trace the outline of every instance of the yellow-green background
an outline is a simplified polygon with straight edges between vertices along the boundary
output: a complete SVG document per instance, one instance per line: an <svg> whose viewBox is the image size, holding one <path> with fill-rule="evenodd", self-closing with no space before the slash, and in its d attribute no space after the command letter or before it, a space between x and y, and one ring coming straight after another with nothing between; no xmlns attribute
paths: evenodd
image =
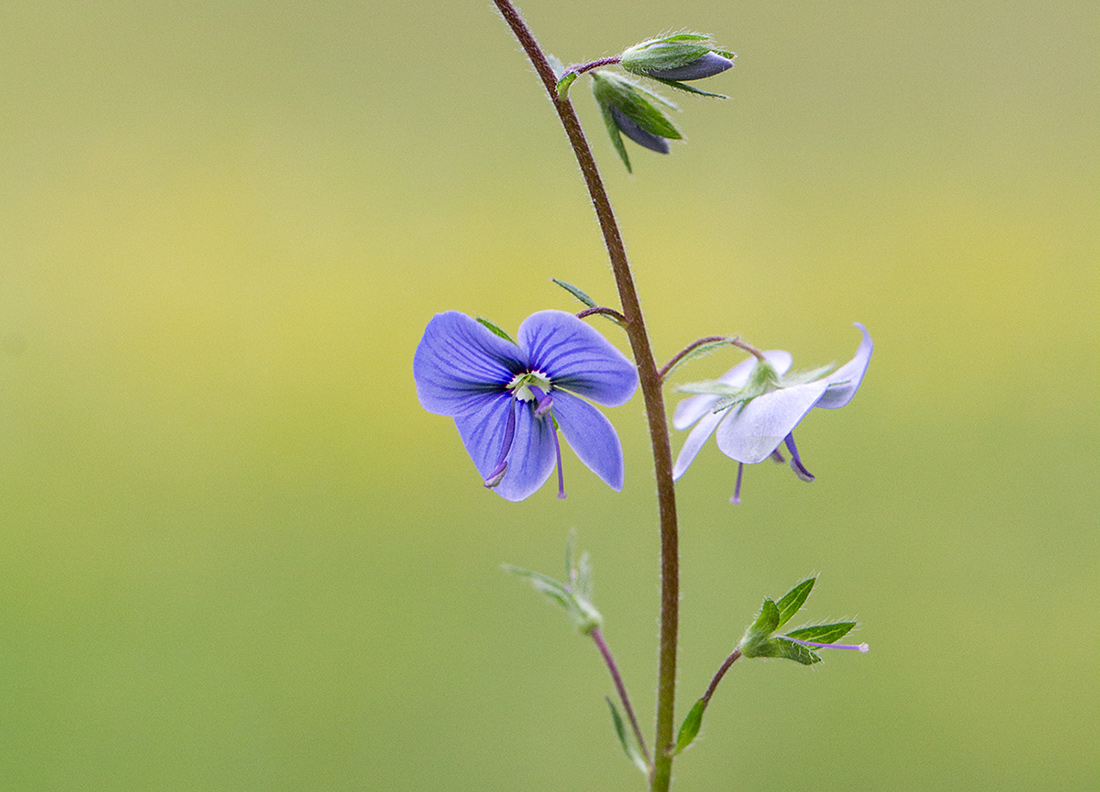
<svg viewBox="0 0 1100 792"><path fill-rule="evenodd" d="M547 489L516 505L483 490L450 420L420 410L411 378L412 352L433 312L457 308L513 328L535 309L576 307L547 278L558 276L613 304L613 285L576 165L529 65L486 2L4 2L0 8L0 790L624 790L642 785L615 745L602 696L612 690L594 648L499 564L504 561L556 572L569 528L595 556L598 604L646 729L652 718L657 596L655 507L640 398L611 412L628 454L625 492L613 494L566 452L567 501ZM1092 790L1100 787L1099 413L1100 7L1096 2L595 2L527 0L524 10L547 47L567 62L599 57L666 29L702 28L739 53L736 69L712 81L728 102L683 99L680 123L691 142L664 158L633 148L633 178L615 161L583 82L573 90L618 208L659 358L704 334L738 332L761 347L790 349L802 366L850 357L864 321L878 344L864 387L845 411L814 413L797 433L814 485L770 464L747 469L743 506L728 505L736 466L709 447L681 483L683 600L680 706L698 695L757 607L810 573L822 573L807 617L859 617L870 655L834 654L813 670L782 662L737 664L714 700L700 742L676 764L678 790ZM687 373L714 377L737 359L722 353Z"/></svg>

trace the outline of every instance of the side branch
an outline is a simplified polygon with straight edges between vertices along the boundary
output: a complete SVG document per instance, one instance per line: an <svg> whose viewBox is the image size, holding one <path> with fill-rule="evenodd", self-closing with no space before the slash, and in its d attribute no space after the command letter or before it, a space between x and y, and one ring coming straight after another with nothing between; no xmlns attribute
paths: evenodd
<svg viewBox="0 0 1100 792"><path fill-rule="evenodd" d="M592 630L591 635L606 663L623 706L647 766L652 769L653 765L643 736L624 684L609 648L598 627Z"/></svg>

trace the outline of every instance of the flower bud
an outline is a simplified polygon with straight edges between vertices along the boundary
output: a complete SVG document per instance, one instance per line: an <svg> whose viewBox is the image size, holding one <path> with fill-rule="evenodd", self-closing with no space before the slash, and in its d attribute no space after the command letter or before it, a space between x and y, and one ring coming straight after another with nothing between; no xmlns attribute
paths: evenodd
<svg viewBox="0 0 1100 792"><path fill-rule="evenodd" d="M625 70L641 75L663 80L678 81L701 79L719 74L733 66L734 53L713 49L709 36L698 34L684 33L657 39L651 39L632 46L622 53L620 63Z"/></svg>
<svg viewBox="0 0 1100 792"><path fill-rule="evenodd" d="M613 144L629 171L630 163L622 138L623 134L643 147L656 152L665 154L669 152L668 139L681 139L681 134L663 111L657 105L662 104L671 109L675 109L675 105L662 97L628 79L608 71L601 70L593 73L593 93L600 107Z"/></svg>

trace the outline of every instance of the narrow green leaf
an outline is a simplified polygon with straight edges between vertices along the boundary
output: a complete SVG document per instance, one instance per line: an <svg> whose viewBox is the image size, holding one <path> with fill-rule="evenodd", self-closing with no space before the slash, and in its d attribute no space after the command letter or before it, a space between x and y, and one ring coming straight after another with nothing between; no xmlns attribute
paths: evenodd
<svg viewBox="0 0 1100 792"><path fill-rule="evenodd" d="M808 626L789 631L786 635L791 638L819 643L834 643L847 634L856 626L856 622L841 622L837 623Z"/></svg>
<svg viewBox="0 0 1100 792"><path fill-rule="evenodd" d="M476 320L496 335L510 342L515 343L511 337L502 329L492 322L479 316Z"/></svg>
<svg viewBox="0 0 1100 792"><path fill-rule="evenodd" d="M680 753L692 743L700 731L702 718L708 702L701 697L693 706L683 722L678 734L674 751L674 755Z"/></svg>
<svg viewBox="0 0 1100 792"><path fill-rule="evenodd" d="M561 582L544 574L506 564L501 567L505 571L527 579L539 591L547 595L556 594L555 599L560 598L567 600L571 597L569 589Z"/></svg>
<svg viewBox="0 0 1100 792"><path fill-rule="evenodd" d="M566 578L572 581L574 574L574 553L576 534L576 530L570 530L567 536L565 555L565 564Z"/></svg>
<svg viewBox="0 0 1100 792"><path fill-rule="evenodd" d="M598 307L596 302L582 290L575 286L569 283L556 278L551 278L552 281L567 291L589 308L594 308Z"/></svg>
<svg viewBox="0 0 1100 792"><path fill-rule="evenodd" d="M679 81L655 77L651 75L647 75L648 78L661 83L671 88L693 94L711 98L728 99L728 96L699 89Z"/></svg>
<svg viewBox="0 0 1100 792"><path fill-rule="evenodd" d="M779 618L776 629L786 624L798 611L806 601L816 581L816 577L801 582L780 599L778 604Z"/></svg>
<svg viewBox="0 0 1100 792"><path fill-rule="evenodd" d="M576 590L580 597L586 600L591 600L592 594L592 567L589 554L586 552L581 555L578 566L578 570Z"/></svg>
<svg viewBox="0 0 1100 792"><path fill-rule="evenodd" d="M610 709L614 727L619 740L625 754L643 774L648 774L648 768L645 761L629 735L623 719L609 696L604 696Z"/></svg>

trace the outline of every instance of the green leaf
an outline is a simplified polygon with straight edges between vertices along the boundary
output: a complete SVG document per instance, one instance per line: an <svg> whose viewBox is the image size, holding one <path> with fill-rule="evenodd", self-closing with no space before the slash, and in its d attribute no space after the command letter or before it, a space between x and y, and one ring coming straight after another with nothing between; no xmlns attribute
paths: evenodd
<svg viewBox="0 0 1100 792"><path fill-rule="evenodd" d="M682 724L678 734L674 751L674 755L680 753L692 743L700 731L703 714L708 703L704 698L700 698L692 707Z"/></svg>
<svg viewBox="0 0 1100 792"><path fill-rule="evenodd" d="M512 343L515 343L511 337L502 329L492 322L479 316L476 320L496 335Z"/></svg>
<svg viewBox="0 0 1100 792"><path fill-rule="evenodd" d="M836 623L808 626L796 629L787 633L786 637L819 643L834 643L847 634L856 626L856 622L841 622Z"/></svg>
<svg viewBox="0 0 1100 792"><path fill-rule="evenodd" d="M649 79L659 82L674 89L697 95L713 98L727 99L729 97L725 95L702 90L678 81L655 77L651 75L647 75Z"/></svg>
<svg viewBox="0 0 1100 792"><path fill-rule="evenodd" d="M556 278L551 278L552 281L570 293L578 300L590 308L594 308L598 307L596 302L582 290L575 286L569 283Z"/></svg>
<svg viewBox="0 0 1100 792"><path fill-rule="evenodd" d="M619 740L625 754L643 774L648 774L648 766L628 733L625 723L614 704L609 696L604 696L610 709L614 727Z"/></svg>
<svg viewBox="0 0 1100 792"><path fill-rule="evenodd" d="M537 591L547 596L553 601L561 605L569 611L570 603L572 596L568 588L559 581L541 573L516 567L505 563L501 568L505 571L527 579Z"/></svg>
<svg viewBox="0 0 1100 792"><path fill-rule="evenodd" d="M776 629L786 624L800 609L808 597L816 581L816 576L800 583L781 598L778 604L779 618Z"/></svg>
<svg viewBox="0 0 1100 792"><path fill-rule="evenodd" d="M592 590L592 568L588 552L582 554L578 566L578 571L576 585L576 589L581 598L587 600L591 600Z"/></svg>

